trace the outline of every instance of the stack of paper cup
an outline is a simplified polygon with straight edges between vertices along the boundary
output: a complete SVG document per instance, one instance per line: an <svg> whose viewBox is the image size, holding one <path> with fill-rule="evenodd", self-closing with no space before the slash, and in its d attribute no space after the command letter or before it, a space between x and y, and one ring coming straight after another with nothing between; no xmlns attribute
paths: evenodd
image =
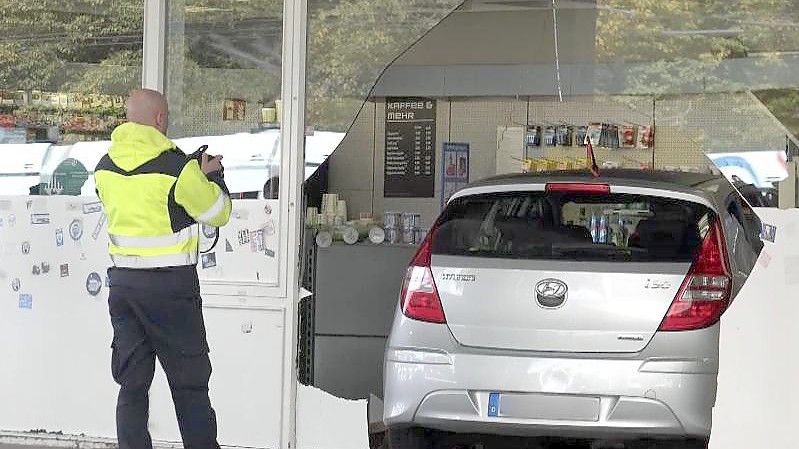
<svg viewBox="0 0 799 449"><path fill-rule="evenodd" d="M392 244L400 243L402 240L402 233L401 229L402 221L402 213L389 211L384 213L383 217L384 231L384 238L385 242Z"/></svg>
<svg viewBox="0 0 799 449"><path fill-rule="evenodd" d="M336 215L341 218L342 222L346 222L348 214L347 213L347 208L346 201L342 200L338 200L337 202Z"/></svg>
<svg viewBox="0 0 799 449"><path fill-rule="evenodd" d="M319 213L317 207L308 207L306 213L306 226L314 227L319 225Z"/></svg>
<svg viewBox="0 0 799 449"><path fill-rule="evenodd" d="M421 238L417 241L418 232L421 219L421 215L417 213L403 213L401 218L402 222L402 242L408 244L417 244L421 242Z"/></svg>
<svg viewBox="0 0 799 449"><path fill-rule="evenodd" d="M324 194L322 200L322 212L321 210L323 224L327 226L334 226L343 224L345 220L339 219L337 221L339 200L337 194Z"/></svg>

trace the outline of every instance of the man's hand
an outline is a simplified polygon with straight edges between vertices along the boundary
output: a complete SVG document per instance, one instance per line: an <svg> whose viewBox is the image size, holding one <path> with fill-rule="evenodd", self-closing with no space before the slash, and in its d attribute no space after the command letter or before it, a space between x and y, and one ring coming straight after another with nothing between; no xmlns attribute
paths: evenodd
<svg viewBox="0 0 799 449"><path fill-rule="evenodd" d="M223 157L221 155L215 156L211 156L207 153L203 153L201 157L201 169L206 175L217 171L221 171L223 167L221 161Z"/></svg>

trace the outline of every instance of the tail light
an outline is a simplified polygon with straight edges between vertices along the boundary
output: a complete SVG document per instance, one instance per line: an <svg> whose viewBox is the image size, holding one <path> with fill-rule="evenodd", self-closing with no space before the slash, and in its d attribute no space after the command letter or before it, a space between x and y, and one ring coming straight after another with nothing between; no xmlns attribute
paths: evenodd
<svg viewBox="0 0 799 449"><path fill-rule="evenodd" d="M560 192L569 193L592 194L610 194L610 186L607 184L585 183L546 183L545 188L546 192Z"/></svg>
<svg viewBox="0 0 799 449"><path fill-rule="evenodd" d="M726 258L726 251L722 232L718 219L712 225L680 289L660 327L660 331L674 331L695 330L705 328L717 323L729 304L731 289L731 278Z"/></svg>
<svg viewBox="0 0 799 449"><path fill-rule="evenodd" d="M423 241L408 268L406 274L400 297L400 306L404 315L411 319L438 324L446 323L446 319L430 266L431 262L432 238L436 227L433 227Z"/></svg>

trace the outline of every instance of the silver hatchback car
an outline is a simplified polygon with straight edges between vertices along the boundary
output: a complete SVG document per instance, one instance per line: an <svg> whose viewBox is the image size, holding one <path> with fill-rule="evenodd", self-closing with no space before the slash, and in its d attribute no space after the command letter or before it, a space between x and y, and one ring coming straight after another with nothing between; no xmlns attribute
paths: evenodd
<svg viewBox="0 0 799 449"><path fill-rule="evenodd" d="M475 183L455 194L431 229L407 270L385 356L384 417L393 449L430 448L443 439L458 434L554 437L666 441L678 447L704 447L710 433L718 367L719 320L750 273L762 248L759 219L724 177L706 174L618 169L604 171L599 178L577 171L502 176Z"/></svg>

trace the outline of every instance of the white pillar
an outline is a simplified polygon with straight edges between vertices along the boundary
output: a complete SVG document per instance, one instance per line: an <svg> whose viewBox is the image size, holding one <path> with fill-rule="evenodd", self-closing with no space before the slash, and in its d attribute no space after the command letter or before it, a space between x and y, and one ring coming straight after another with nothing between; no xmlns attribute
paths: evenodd
<svg viewBox="0 0 799 449"><path fill-rule="evenodd" d="M165 85L165 53L166 15L166 0L145 0L144 7L143 48L142 87L152 89L163 92Z"/></svg>
<svg viewBox="0 0 799 449"><path fill-rule="evenodd" d="M284 0L282 74L282 91L283 111L281 135L281 157L280 197L285 208L286 225L281 227L286 236L280 253L286 255L282 267L286 268L286 290L284 360L281 449L293 449L296 445L296 403L297 381L296 362L297 340L297 306L299 299L299 250L303 227L301 220L302 186L304 179L305 101L305 77L307 22L307 0Z"/></svg>

